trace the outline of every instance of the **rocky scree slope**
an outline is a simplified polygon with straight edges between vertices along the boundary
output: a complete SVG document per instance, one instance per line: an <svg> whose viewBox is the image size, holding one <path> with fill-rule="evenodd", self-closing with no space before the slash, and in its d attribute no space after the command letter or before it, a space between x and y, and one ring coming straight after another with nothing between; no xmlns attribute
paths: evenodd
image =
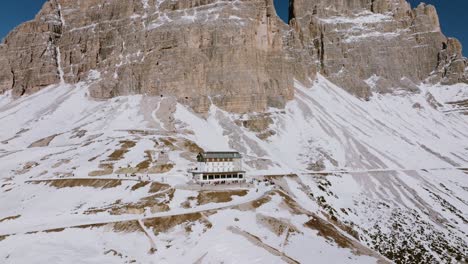
<svg viewBox="0 0 468 264"><path fill-rule="evenodd" d="M129 1L83 0L79 1L49 0L34 20L21 25L8 35L0 46L0 92L12 89L14 96L33 93L49 85L61 82L74 83L84 80L93 71L100 72L102 78L91 87L91 95L96 98L108 98L121 95L144 94L155 96L171 95L200 112L206 112L211 103L233 112L263 111L272 106L282 108L293 96L293 79L306 82L319 72L348 91L362 98L368 98L374 92L390 92L401 89L415 91L415 85L422 81L441 82L449 84L467 81L466 59L461 56L461 45L456 39L446 38L441 31L434 6L422 4L412 10L405 0L371 0L349 1L291 0L290 25L285 24L277 17L272 0L218 1L209 0L191 1L138 0Z"/></svg>

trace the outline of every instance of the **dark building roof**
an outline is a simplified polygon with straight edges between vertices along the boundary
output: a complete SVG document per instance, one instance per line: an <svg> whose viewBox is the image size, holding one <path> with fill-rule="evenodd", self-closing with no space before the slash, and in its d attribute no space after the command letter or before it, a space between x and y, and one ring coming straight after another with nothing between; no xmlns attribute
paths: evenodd
<svg viewBox="0 0 468 264"><path fill-rule="evenodd" d="M223 151L221 152L209 152L199 153L199 157L201 157L205 159L210 158L229 158L238 159L242 158L241 154L239 152L229 151Z"/></svg>

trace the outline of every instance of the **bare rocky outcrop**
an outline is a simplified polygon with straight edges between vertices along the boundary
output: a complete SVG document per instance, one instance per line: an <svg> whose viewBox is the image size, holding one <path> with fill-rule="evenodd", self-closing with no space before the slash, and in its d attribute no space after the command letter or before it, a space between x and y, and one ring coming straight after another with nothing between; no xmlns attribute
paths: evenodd
<svg viewBox="0 0 468 264"><path fill-rule="evenodd" d="M58 69L58 49L57 42L61 33L61 24L58 11L52 2L46 2L40 12L34 20L22 24L13 30L5 39L0 48L0 92L10 89L13 91L13 95L18 96L28 93L32 93L42 88L60 81Z"/></svg>
<svg viewBox="0 0 468 264"><path fill-rule="evenodd" d="M136 94L145 94L153 96L174 96L198 111L206 111L212 102L227 110L236 112L261 111L269 107L281 107L293 97L294 61L285 51L284 34L288 26L277 17L271 0L255 1L158 1L154 0L140 1L118 1L90 0L77 2L69 0L49 0L36 19L19 27L6 38L7 57L16 77L14 83L7 67L0 72L0 82L3 91L12 86L15 95L33 92L47 85L59 82L63 71L63 81L74 83L86 79L92 69L100 72L101 78L91 88L91 96L98 98L108 98L121 95Z"/></svg>
<svg viewBox="0 0 468 264"><path fill-rule="evenodd" d="M46 147L49 146L49 145L54 138L58 136L59 135L55 134L36 141L32 143L29 147L30 148L42 147Z"/></svg>
<svg viewBox="0 0 468 264"><path fill-rule="evenodd" d="M441 34L437 12L433 6L422 4L413 10L405 0L356 0L352 1L332 0L291 0L290 25L286 25L277 17L272 0L215 1L211 0L136 0L128 1L106 0L48 0L34 20L20 25L8 35L0 46L0 93L12 89L14 97L29 94L49 85L62 82L75 83L88 79L92 74L94 81L90 88L91 96L102 99L123 95L144 94L151 96L170 96L200 112L206 112L212 103L232 112L261 112L270 107L282 108L294 96L293 79L304 82L313 79L317 71L357 96L367 98L374 92L391 92L396 89L417 90L416 84L424 80L447 83L468 82L467 60L462 56L460 43Z"/></svg>
<svg viewBox="0 0 468 264"><path fill-rule="evenodd" d="M460 42L456 39L452 38L448 38L448 40L443 43L443 49L440 51L438 59L439 59L439 64L435 76L433 76L433 81L440 81L444 84L453 84L463 82L468 83L468 60L462 56L462 46Z"/></svg>
<svg viewBox="0 0 468 264"><path fill-rule="evenodd" d="M0 44L0 66L1 64L0 68L0 94L4 93L7 89L9 89L13 86L13 82L14 78L13 73L7 58L5 54L6 52L6 45Z"/></svg>
<svg viewBox="0 0 468 264"><path fill-rule="evenodd" d="M294 28L305 49L309 49L321 72L333 81L357 96L366 98L370 96L373 90L380 92L389 92L401 87L414 91L414 84L426 80L430 75L433 82L443 80L449 83L467 81L463 77L466 61L461 54L461 45L457 45L457 41L445 37L441 32L439 21L435 8L431 5L421 4L413 10L405 0L362 0L354 1L302 0L294 0L290 14L290 23Z"/></svg>

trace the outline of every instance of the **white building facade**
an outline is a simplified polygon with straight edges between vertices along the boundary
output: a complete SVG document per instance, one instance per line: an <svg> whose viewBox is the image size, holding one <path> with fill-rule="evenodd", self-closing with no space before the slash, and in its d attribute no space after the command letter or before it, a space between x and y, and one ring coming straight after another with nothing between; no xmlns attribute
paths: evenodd
<svg viewBox="0 0 468 264"><path fill-rule="evenodd" d="M204 152L197 155L197 168L191 171L193 176L194 180L200 183L230 183L245 182L245 172L242 168L242 156L237 152Z"/></svg>

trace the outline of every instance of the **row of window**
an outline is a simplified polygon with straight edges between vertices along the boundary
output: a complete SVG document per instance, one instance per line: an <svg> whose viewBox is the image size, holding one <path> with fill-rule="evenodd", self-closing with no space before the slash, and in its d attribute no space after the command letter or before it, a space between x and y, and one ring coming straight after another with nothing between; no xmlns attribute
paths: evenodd
<svg viewBox="0 0 468 264"><path fill-rule="evenodd" d="M207 169L203 171L207 172L211 172L213 173L220 172L229 172L240 171L233 168L207 168Z"/></svg>
<svg viewBox="0 0 468 264"><path fill-rule="evenodd" d="M220 163L222 164L217 163L215 164L211 163L207 163L206 166L210 167L215 166L220 166L218 167L225 166L234 166L234 164L232 163Z"/></svg>
<svg viewBox="0 0 468 264"><path fill-rule="evenodd" d="M243 179L243 174L224 174L222 175L203 175L203 180L207 180L222 179Z"/></svg>
<svg viewBox="0 0 468 264"><path fill-rule="evenodd" d="M208 158L204 161L207 162L233 162L234 159L230 158Z"/></svg>

